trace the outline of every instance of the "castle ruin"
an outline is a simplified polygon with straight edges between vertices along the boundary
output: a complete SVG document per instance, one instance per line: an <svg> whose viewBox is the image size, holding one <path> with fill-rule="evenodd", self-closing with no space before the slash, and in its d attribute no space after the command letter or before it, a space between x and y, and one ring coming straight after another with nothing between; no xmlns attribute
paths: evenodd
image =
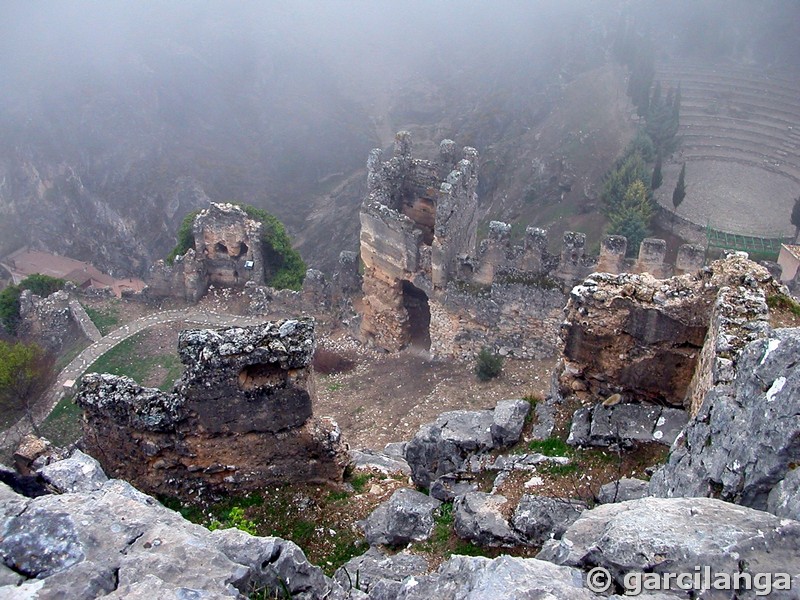
<svg viewBox="0 0 800 600"><path fill-rule="evenodd" d="M265 285L267 267L263 259L262 224L248 216L242 208L233 204L211 203L209 207L198 214L193 224L194 248L190 248L184 255L176 257L172 266L162 260L156 262L149 273L146 294L152 297L177 297L190 302L196 302L205 295L210 286L244 288L245 284L252 281L257 285Z"/></svg>
<svg viewBox="0 0 800 600"><path fill-rule="evenodd" d="M383 162L381 149L371 150L368 160L368 192L361 208L361 258L364 264L361 339L390 352L414 345L437 355L470 358L486 345L505 355L520 358L542 358L555 352L559 344L559 328L568 291L573 285L594 271L648 273L658 278L695 271L704 265L705 248L687 243L680 247L675 265L665 264L666 242L655 238L642 241L637 259L626 259L627 240L620 236L605 236L598 257L586 254L586 237L583 233L565 232L559 255L548 252L548 231L528 226L521 244L513 244L510 225L497 221L489 222L488 236L477 245L478 203L478 151L466 146L459 155L452 140L441 141L438 162L413 158L410 133L398 132L392 158Z"/></svg>

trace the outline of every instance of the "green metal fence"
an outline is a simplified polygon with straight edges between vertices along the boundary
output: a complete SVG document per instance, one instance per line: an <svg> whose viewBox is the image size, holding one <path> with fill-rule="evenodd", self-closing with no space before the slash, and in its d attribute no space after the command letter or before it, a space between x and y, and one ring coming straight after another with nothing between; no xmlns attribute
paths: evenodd
<svg viewBox="0 0 800 600"><path fill-rule="evenodd" d="M775 260L778 256L781 244L791 242L791 238L775 237L766 237L748 236L739 234L729 233L717 230L708 225L706 228L707 249L714 248L742 251L759 255L760 258Z"/></svg>

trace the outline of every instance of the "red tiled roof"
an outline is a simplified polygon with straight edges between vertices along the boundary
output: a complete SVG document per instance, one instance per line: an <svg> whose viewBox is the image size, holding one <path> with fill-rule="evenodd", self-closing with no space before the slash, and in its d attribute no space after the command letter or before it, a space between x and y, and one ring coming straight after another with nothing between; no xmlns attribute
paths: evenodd
<svg viewBox="0 0 800 600"><path fill-rule="evenodd" d="M8 256L4 261L4 266L10 270L16 281L37 273L71 281L80 287L111 288L119 298L123 289L132 289L139 292L146 285L141 280L130 278L118 280L102 272L90 263L83 262L67 257L36 251L30 251L23 249Z"/></svg>

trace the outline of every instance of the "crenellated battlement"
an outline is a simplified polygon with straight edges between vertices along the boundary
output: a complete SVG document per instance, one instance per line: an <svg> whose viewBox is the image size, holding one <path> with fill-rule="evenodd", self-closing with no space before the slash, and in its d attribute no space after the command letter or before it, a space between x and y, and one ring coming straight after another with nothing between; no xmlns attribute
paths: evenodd
<svg viewBox="0 0 800 600"><path fill-rule="evenodd" d="M565 291L575 283L593 272L622 273L648 273L659 279L699 270L705 263L705 247L687 243L680 247L674 264L666 264L666 241L650 237L641 242L637 258L626 258L628 243L624 236L608 235L602 238L599 255L587 255L585 234L576 232L565 231L560 252L557 256L548 251L548 234L546 230L530 227L526 231L522 244L513 244L510 238L511 226L494 220L490 223L487 237L480 242L477 261L465 257L464 262L474 270L473 282L483 285L492 285L497 275L512 271L518 275L547 276L562 283Z"/></svg>

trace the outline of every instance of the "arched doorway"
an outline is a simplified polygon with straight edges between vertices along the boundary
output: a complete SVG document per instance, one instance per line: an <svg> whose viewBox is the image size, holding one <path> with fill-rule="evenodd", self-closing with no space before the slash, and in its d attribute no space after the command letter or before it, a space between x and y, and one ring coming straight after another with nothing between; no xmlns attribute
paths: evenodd
<svg viewBox="0 0 800 600"><path fill-rule="evenodd" d="M418 348L429 350L431 345L430 332L430 309L427 295L422 290L415 286L407 280L402 280L403 305L407 312L409 320L409 345Z"/></svg>

